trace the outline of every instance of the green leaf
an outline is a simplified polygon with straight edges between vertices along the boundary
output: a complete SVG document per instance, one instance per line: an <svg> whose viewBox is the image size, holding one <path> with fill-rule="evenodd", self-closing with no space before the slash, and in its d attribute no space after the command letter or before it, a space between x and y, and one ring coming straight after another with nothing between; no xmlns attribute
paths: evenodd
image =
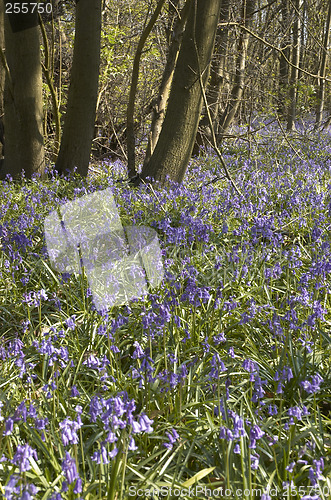
<svg viewBox="0 0 331 500"><path fill-rule="evenodd" d="M211 467L209 468L203 469L197 473L192 477L186 481L182 484L182 487L185 488L189 487L199 481L203 478L209 474L213 471L214 471L216 467Z"/></svg>

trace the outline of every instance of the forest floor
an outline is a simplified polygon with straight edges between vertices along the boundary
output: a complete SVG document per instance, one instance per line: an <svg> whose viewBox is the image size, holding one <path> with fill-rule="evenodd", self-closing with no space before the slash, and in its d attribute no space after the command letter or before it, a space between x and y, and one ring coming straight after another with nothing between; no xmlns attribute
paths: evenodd
<svg viewBox="0 0 331 500"><path fill-rule="evenodd" d="M224 177L217 158L211 154L192 160L183 185L170 184L167 189L145 186L134 188L116 180L126 177L125 167L118 162L100 165L100 174L69 181L63 178L1 183L0 245L0 338L0 491L4 499L61 499L194 498L277 499L326 500L331 498L331 147L329 134L312 134L292 137L290 143L280 135L262 136L252 143L234 143L224 157L242 194L238 195ZM123 225L147 226L156 230L162 251L163 281L144 296L102 312L95 309L91 287L85 273L61 274L53 267L48 255L44 233L45 216L68 202L110 187Z"/></svg>

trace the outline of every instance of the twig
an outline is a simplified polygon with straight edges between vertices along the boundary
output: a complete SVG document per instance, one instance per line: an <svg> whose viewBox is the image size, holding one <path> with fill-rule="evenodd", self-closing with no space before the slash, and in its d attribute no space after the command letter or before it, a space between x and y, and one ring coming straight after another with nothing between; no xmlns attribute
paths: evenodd
<svg viewBox="0 0 331 500"><path fill-rule="evenodd" d="M296 155L303 161L305 161L305 160L301 155L294 147L289 140L286 134L277 114L276 113L276 118L281 131L284 139L285 141Z"/></svg>

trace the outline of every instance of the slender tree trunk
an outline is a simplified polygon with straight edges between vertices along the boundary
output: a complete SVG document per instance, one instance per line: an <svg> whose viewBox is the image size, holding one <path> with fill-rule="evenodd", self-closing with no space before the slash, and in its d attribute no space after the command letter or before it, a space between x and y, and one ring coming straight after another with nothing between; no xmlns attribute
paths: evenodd
<svg viewBox="0 0 331 500"><path fill-rule="evenodd" d="M136 92L139 74L139 67L142 51L146 41L158 17L165 2L165 0L159 0L155 10L144 30L139 40L135 55L133 66L129 97L129 101L127 109L127 145L128 167L128 176L132 177L136 174L135 163L135 144L134 121L134 112Z"/></svg>
<svg viewBox="0 0 331 500"><path fill-rule="evenodd" d="M100 55L101 20L101 0L78 0L76 7L75 39L67 106L60 149L56 164L56 168L60 174L70 172L76 167L78 173L82 176L87 176L94 130L99 75Z"/></svg>
<svg viewBox="0 0 331 500"><path fill-rule="evenodd" d="M223 87L225 78L227 51L228 45L229 27L222 25L224 26L219 26L216 39L216 52L214 62L211 66L211 75L210 82L208 87L207 96L209 106L216 136L217 132L216 128L218 124L218 120L221 98L221 94ZM222 0L220 16L220 23L225 23L229 21L230 7L230 0Z"/></svg>
<svg viewBox="0 0 331 500"><path fill-rule="evenodd" d="M295 14L295 18L293 23L292 36L293 37L292 50L291 63L292 63L290 75L289 101L289 105L287 123L287 131L295 131L295 123L297 111L297 103L298 81L300 57L300 0L294 0Z"/></svg>
<svg viewBox="0 0 331 500"><path fill-rule="evenodd" d="M230 0L222 0L219 22L220 23L217 30L214 55L211 63L210 72L210 77L207 89L206 96L215 134L216 137L218 133L218 121L222 90L224 85L226 65L227 51L229 31L228 27L223 24L229 20L230 6ZM201 147L206 147L206 137L211 143L212 136L206 109L200 121L192 155L195 156L199 154Z"/></svg>
<svg viewBox="0 0 331 500"><path fill-rule="evenodd" d="M6 143L5 157L1 173L3 179L7 173L14 178L19 178L24 169L26 178L30 178L35 173L43 175L45 164L44 151L43 124L42 79L40 53L40 43L37 13L26 16L26 24L24 16L17 14L5 15L5 34L6 60L10 74L6 73L4 100Z"/></svg>
<svg viewBox="0 0 331 500"><path fill-rule="evenodd" d="M320 125L323 117L324 102L325 94L325 82L324 78L326 74L326 67L329 42L330 38L331 20L331 1L329 0L327 17L324 35L323 44L322 54L320 64L319 74L320 76L317 95L316 123L316 125Z"/></svg>
<svg viewBox="0 0 331 500"><path fill-rule="evenodd" d="M201 71L204 88L208 80L210 63L214 45L221 4L221 0L193 0L191 4L175 71L164 123L154 151L150 160L143 169L142 174L143 178L151 177L158 181L165 182L167 175L173 180L179 182L183 180L191 155L197 131L203 101L200 83L199 70Z"/></svg>
<svg viewBox="0 0 331 500"><path fill-rule="evenodd" d="M167 59L162 79L156 104L152 112L152 117L151 130L150 130L144 165L148 163L154 150L159 137L164 119L172 81L181 42L184 28L188 13L189 4L191 0L188 0L182 10L182 11L176 21L172 24L173 30Z"/></svg>
<svg viewBox="0 0 331 500"><path fill-rule="evenodd" d="M289 67L288 62L290 54L290 39L289 32L290 28L289 17L289 0L282 0L281 5L281 15L282 37L281 50L279 64L279 77L278 100L278 111L282 118L286 117L286 113L287 107L286 108L287 95L289 80Z"/></svg>
<svg viewBox="0 0 331 500"><path fill-rule="evenodd" d="M5 70L3 62L3 59L5 52L4 53L5 48L4 27L4 1L0 2L0 52L1 50L3 55L0 59L0 117L2 118L3 117L4 109L4 98L5 76Z"/></svg>
<svg viewBox="0 0 331 500"><path fill-rule="evenodd" d="M4 100L5 78L5 72L4 59L5 55L4 48L5 50L4 27L4 3L2 0L0 3L0 49L1 53L0 62L0 159L3 155L4 135L3 119L4 121Z"/></svg>
<svg viewBox="0 0 331 500"><path fill-rule="evenodd" d="M245 71L249 39L249 35L246 30L243 29L240 34L237 52L238 56L234 81L234 85L232 90L230 99L224 111L219 123L220 135L222 137L231 124L238 109L240 104L244 88ZM249 28L252 23L253 13L255 9L256 0L243 0L242 15L242 22L245 27Z"/></svg>

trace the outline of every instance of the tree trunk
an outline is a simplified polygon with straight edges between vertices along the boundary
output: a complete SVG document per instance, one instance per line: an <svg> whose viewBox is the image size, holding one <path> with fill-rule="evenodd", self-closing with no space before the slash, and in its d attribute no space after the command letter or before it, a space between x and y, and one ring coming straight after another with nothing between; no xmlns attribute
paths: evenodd
<svg viewBox="0 0 331 500"><path fill-rule="evenodd" d="M157 144L150 160L143 169L141 178L151 177L164 184L167 175L174 181L179 182L183 180L191 155L197 131L203 101L200 83L199 70L201 70L202 80L205 87L208 80L210 63L214 45L221 4L221 0L194 0L190 3L188 18L175 70L165 118Z"/></svg>
<svg viewBox="0 0 331 500"><path fill-rule="evenodd" d="M164 119L172 81L181 42L184 28L188 13L188 9L190 0L188 0L183 8L181 13L174 24L172 24L173 30L166 63L159 91L157 102L152 112L152 117L151 130L150 130L144 165L148 163L154 150L159 137Z"/></svg>
<svg viewBox="0 0 331 500"><path fill-rule="evenodd" d="M221 99L221 93L223 88L225 77L226 64L228 40L229 30L228 26L219 26L219 27L216 39L216 52L214 62L211 67L211 75L210 82L207 94L207 98L213 122L215 133L217 134L216 126L217 127L219 111ZM230 7L230 0L223 0L221 5L220 20L221 23L225 23L229 21Z"/></svg>
<svg viewBox="0 0 331 500"><path fill-rule="evenodd" d="M128 176L132 177L136 174L135 163L135 144L134 121L134 112L136 92L139 74L139 66L143 48L148 37L160 13L165 2L165 0L159 0L156 7L139 40L136 51L133 66L128 105L127 110L127 146L128 168Z"/></svg>
<svg viewBox="0 0 331 500"><path fill-rule="evenodd" d="M23 15L17 14L5 15L5 35L6 59L10 74L6 74L4 99L6 144L5 157L1 173L1 179L9 174L14 178L19 178L24 169L26 178L30 178L35 173L43 175L45 166L43 128L42 122L43 114L42 87L42 79L40 53L40 43L37 12L33 14L26 14L26 24Z"/></svg>
<svg viewBox="0 0 331 500"><path fill-rule="evenodd" d="M238 109L240 104L244 88L245 71L249 38L249 35L245 29L243 29L240 34L237 52L238 53L238 57L236 65L236 71L234 79L234 83L230 99L223 113L219 123L220 135L220 139L224 135L231 124ZM244 27L248 28L251 26L253 15L255 8L256 0L243 0L242 13L242 22Z"/></svg>
<svg viewBox="0 0 331 500"><path fill-rule="evenodd" d="M3 126L4 114L4 99L5 77L5 68L3 58L4 60L4 50L5 46L4 33L4 2L0 1L0 49L1 53L0 62L0 159L4 153L3 149L4 143L4 130Z"/></svg>
<svg viewBox="0 0 331 500"><path fill-rule="evenodd" d="M295 18L293 23L292 36L292 50L291 63L292 63L290 75L289 101L289 105L287 123L287 131L295 131L295 123L297 111L297 100L298 82L300 55L300 0L294 0L295 14Z"/></svg>
<svg viewBox="0 0 331 500"><path fill-rule="evenodd" d="M331 19L331 1L329 1L327 18L326 23L323 42L322 54L320 64L319 74L320 76L317 97L316 121L316 125L320 125L323 117L324 102L325 94L325 80L324 80L326 72L327 54L330 37Z"/></svg>
<svg viewBox="0 0 331 500"><path fill-rule="evenodd" d="M289 32L290 28L289 17L289 9L288 0L282 0L281 5L281 17L282 37L281 50L279 64L279 77L278 100L278 111L281 116L286 118L286 108L287 95L289 80L289 67L288 62L290 54L290 39Z"/></svg>
<svg viewBox="0 0 331 500"><path fill-rule="evenodd" d="M209 109L216 137L218 133L218 121L221 98L221 94L224 86L226 63L228 43L229 30L228 26L223 25L229 20L230 8L230 0L222 0L219 23L220 23L217 30L214 54L210 69L210 78L206 94ZM212 140L210 126L206 111L200 121L192 155L195 156L199 154L201 147L206 147L206 138L210 143Z"/></svg>
<svg viewBox="0 0 331 500"><path fill-rule="evenodd" d="M75 167L81 176L87 176L93 138L98 90L100 55L101 17L101 0L79 0L76 5L75 39L67 106L60 149L56 164L56 168L60 174L72 172Z"/></svg>
<svg viewBox="0 0 331 500"><path fill-rule="evenodd" d="M0 118L2 118L4 113L4 97L5 77L5 70L3 62L4 52L5 47L4 30L4 2L0 2L0 51L1 51L3 55L0 59Z"/></svg>

